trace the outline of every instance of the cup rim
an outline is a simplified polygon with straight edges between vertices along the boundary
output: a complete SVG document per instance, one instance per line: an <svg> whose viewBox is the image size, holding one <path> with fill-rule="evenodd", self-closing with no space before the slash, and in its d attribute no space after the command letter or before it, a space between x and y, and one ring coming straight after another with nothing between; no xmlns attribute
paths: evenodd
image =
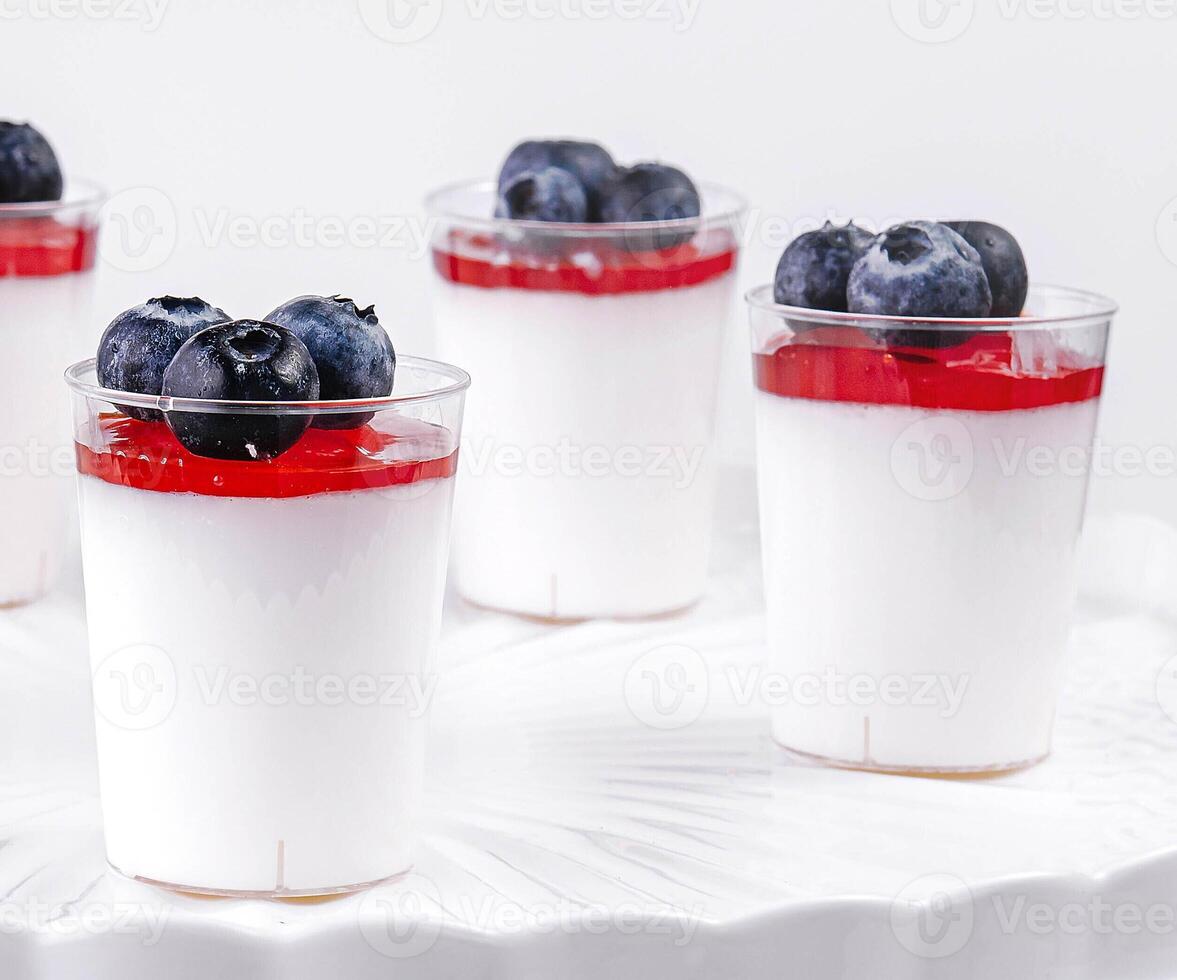
<svg viewBox="0 0 1177 980"><path fill-rule="evenodd" d="M65 193L61 199L54 201L42 201L7 203L0 203L0 219L8 218L48 216L66 211L81 210L100 207L107 199L107 191L101 184L86 178L70 178L65 181Z"/></svg>
<svg viewBox="0 0 1177 980"><path fill-rule="evenodd" d="M448 183L431 191L423 201L428 216L459 224L467 228L512 233L532 233L552 236L616 238L639 229L643 232L695 232L704 228L734 223L747 211L747 201L740 193L724 185L706 181L695 182L700 189L705 207L709 198L726 198L726 205L703 213L695 217L645 222L550 222L495 217L487 214L469 214L443 204L446 197L460 191L489 193L492 199L498 185L493 179L475 178Z"/></svg>
<svg viewBox="0 0 1177 980"><path fill-rule="evenodd" d="M380 411L435 402L464 392L471 385L471 376L463 369L448 363L418 356L397 356L397 367L415 368L429 370L451 380L448 384L422 392L371 398L325 401L237 401L214 399L179 398L118 391L86 380L87 375L96 376L96 357L91 357L76 363L65 371L64 378L72 391L84 397L117 405L167 412L188 412L219 414L281 416L330 415Z"/></svg>
<svg viewBox="0 0 1177 980"><path fill-rule="evenodd" d="M815 310L776 303L773 297L773 284L769 283L752 288L744 296L749 306L791 320L831 325L898 327L908 330L956 330L972 332L1003 332L1050 327L1076 327L1109 321L1119 310L1118 304L1102 294L1070 287L1044 283L1030 283L1028 297L1053 296L1071 301L1078 307L1085 307L1069 313L1050 315L1023 315L1015 317L956 318L948 317L916 317Z"/></svg>

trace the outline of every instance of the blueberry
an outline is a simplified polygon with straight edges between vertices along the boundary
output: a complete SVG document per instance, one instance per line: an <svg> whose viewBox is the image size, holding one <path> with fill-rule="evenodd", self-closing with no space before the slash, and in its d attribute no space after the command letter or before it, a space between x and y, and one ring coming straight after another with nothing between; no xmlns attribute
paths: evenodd
<svg viewBox="0 0 1177 980"><path fill-rule="evenodd" d="M599 221L602 194L613 178L617 168L610 154L597 143L573 140L530 140L521 143L512 149L501 167L497 183L499 195L521 173L538 171L551 167L563 169L578 179L585 191L589 221Z"/></svg>
<svg viewBox="0 0 1177 980"><path fill-rule="evenodd" d="M21 203L60 200L63 192L63 177L56 155L45 137L31 125L0 121L0 203Z"/></svg>
<svg viewBox="0 0 1177 980"><path fill-rule="evenodd" d="M575 176L557 167L550 167L537 171L523 171L506 184L500 192L495 217L538 221L579 223L587 221L587 199L584 188Z"/></svg>
<svg viewBox="0 0 1177 980"><path fill-rule="evenodd" d="M167 397L247 401L312 401L320 399L320 380L309 350L292 332L280 326L256 320L238 320L208 327L185 341L165 373L162 392ZM196 456L232 460L264 460L278 457L294 445L310 425L310 415L221 414L174 411L167 413L167 423L181 443Z"/></svg>
<svg viewBox="0 0 1177 980"><path fill-rule="evenodd" d="M811 309L844 312L847 308L846 288L851 268L870 246L875 236L851 223L843 227L836 227L827 221L823 228L800 235L791 242L782 255L775 274L774 298L777 303Z"/></svg>
<svg viewBox="0 0 1177 980"><path fill-rule="evenodd" d="M970 318L987 316L991 308L990 289L978 253L953 230L933 222L917 221L894 226L875 239L866 253L854 266L849 277L847 291L849 312L864 314L918 317ZM954 345L968 338L968 334L957 330L889 330L884 334L890 345L937 347Z"/></svg>
<svg viewBox="0 0 1177 980"><path fill-rule="evenodd" d="M1029 285L1028 272L1023 253L1015 237L999 225L978 221L955 221L944 223L962 237L978 252L989 283L993 299L990 315L994 317L1018 317L1023 310Z"/></svg>
<svg viewBox="0 0 1177 980"><path fill-rule="evenodd" d="M152 299L117 316L104 331L97 351L97 374L100 385L109 389L152 395L160 395L165 371L182 344L199 331L211 325L228 322L231 318L223 311L196 297L180 298L167 296ZM162 415L154 410L119 406L126 414L145 421L162 419Z"/></svg>
<svg viewBox="0 0 1177 980"><path fill-rule="evenodd" d="M321 398L326 401L386 397L392 393L396 361L394 346L371 306L360 310L351 299L340 296L303 295L290 300L271 312L265 319L290 331L307 347L318 371ZM374 412L316 416L314 424L318 428L341 429L358 428L371 420Z"/></svg>
<svg viewBox="0 0 1177 980"><path fill-rule="evenodd" d="M684 172L676 168L656 163L639 163L620 172L607 189L601 213L603 221L611 223L659 222L698 217L701 212L701 199L696 186ZM694 235L691 230L654 229L645 231L636 228L626 233L625 244L630 251L650 251L670 248L689 240Z"/></svg>

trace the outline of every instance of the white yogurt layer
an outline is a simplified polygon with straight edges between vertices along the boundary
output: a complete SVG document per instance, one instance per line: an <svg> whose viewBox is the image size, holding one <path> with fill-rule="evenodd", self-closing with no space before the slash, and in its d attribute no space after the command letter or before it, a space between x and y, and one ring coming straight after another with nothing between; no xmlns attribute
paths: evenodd
<svg viewBox="0 0 1177 980"><path fill-rule="evenodd" d="M473 377L461 458L464 471L455 514L455 580L460 594L476 604L544 617L642 616L683 608L702 596L709 559L714 480L712 450L719 359L736 278L730 274L696 286L654 292L596 296L520 289L486 289L437 281L435 308L442 355L464 365Z"/></svg>
<svg viewBox="0 0 1177 980"><path fill-rule="evenodd" d="M410 866L423 761L424 711L433 688L431 659L438 634L445 578L453 479L430 480L403 486L284 499L229 498L149 492L82 477L80 481L85 576L97 720L98 757L109 862L127 874L194 888L249 891L325 891L384 878Z"/></svg>
<svg viewBox="0 0 1177 980"><path fill-rule="evenodd" d="M877 768L967 770L1011 767L1048 753L1073 598L1074 560L1084 508L1087 464L1098 400L1008 412L945 411L788 398L757 392L760 509L772 669L779 677L773 700L775 738L791 749L844 763Z"/></svg>
<svg viewBox="0 0 1177 980"><path fill-rule="evenodd" d="M0 277L0 385L6 396L0 419L0 597L0 607L37 599L54 583L75 517L69 486L74 463L64 371L78 354L89 327L93 273L83 272L46 277Z"/></svg>

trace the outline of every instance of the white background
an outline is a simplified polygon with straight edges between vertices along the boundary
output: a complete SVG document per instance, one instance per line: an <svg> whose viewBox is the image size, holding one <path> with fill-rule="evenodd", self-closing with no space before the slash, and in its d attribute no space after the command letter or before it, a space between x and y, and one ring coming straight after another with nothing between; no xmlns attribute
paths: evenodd
<svg viewBox="0 0 1177 980"><path fill-rule="evenodd" d="M836 3L746 0L394 0L65 0L0 0L0 115L34 121L53 140L68 172L95 178L119 195L106 235L161 231L138 272L103 264L98 329L120 309L156 294L200 294L237 316L260 315L296 292L342 292L373 303L402 351L429 352L428 263L421 248L423 195L441 182L491 173L518 137L559 134L598 138L623 159L658 157L743 191L754 211L741 277L747 286L767 279L787 238L828 215L880 223L908 217L981 218L1005 224L1021 238L1035 279L1105 291L1123 304L1113 342L1101 437L1111 445L1148 449L1177 439L1172 378L1177 361L1177 128L1171 119L1177 3L1160 0L842 0ZM723 444L727 459L749 461L752 451L744 313L737 308L724 378ZM1096 480L1095 507L1151 511L1177 522L1177 475L1159 474ZM368 218L390 233L394 222L410 222L383 248L353 232L351 243L335 244L330 224ZM281 241L297 220L319 229L309 244L255 245L250 237L266 218ZM400 31L387 16L390 9L409 26Z"/></svg>

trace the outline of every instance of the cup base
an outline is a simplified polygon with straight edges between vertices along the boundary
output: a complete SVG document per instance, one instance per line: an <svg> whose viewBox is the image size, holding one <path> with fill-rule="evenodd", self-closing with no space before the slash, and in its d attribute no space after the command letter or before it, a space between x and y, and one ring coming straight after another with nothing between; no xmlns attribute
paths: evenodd
<svg viewBox="0 0 1177 980"><path fill-rule="evenodd" d="M43 589L26 595L10 598L0 598L0 612L14 610L35 604L44 598L48 593L48 589Z"/></svg>
<svg viewBox="0 0 1177 980"><path fill-rule="evenodd" d="M694 608L701 601L702 597L696 598L687 603L667 609L633 614L613 614L605 613L569 616L562 616L536 613L483 603L470 598L459 591L458 595L464 603L480 611L511 615L529 622L545 625L558 626L570 626L594 620L606 620L625 623L640 623L671 619L684 614Z"/></svg>
<svg viewBox="0 0 1177 980"><path fill-rule="evenodd" d="M844 770L859 771L881 774L933 778L960 779L982 779L1000 776L1030 768L1046 759L1050 752L1028 759L991 765L949 766L890 765L869 759L852 760L825 756L800 750L774 739L777 745L789 754L807 762Z"/></svg>
<svg viewBox="0 0 1177 980"><path fill-rule="evenodd" d="M412 869L412 865L387 876L360 883L304 889L263 889L259 890L215 888L163 881L140 875L129 874L108 861L108 867L120 876L144 884L182 894L203 897L214 897L252 899L272 899L276 900L330 898L361 892L406 876Z"/></svg>

